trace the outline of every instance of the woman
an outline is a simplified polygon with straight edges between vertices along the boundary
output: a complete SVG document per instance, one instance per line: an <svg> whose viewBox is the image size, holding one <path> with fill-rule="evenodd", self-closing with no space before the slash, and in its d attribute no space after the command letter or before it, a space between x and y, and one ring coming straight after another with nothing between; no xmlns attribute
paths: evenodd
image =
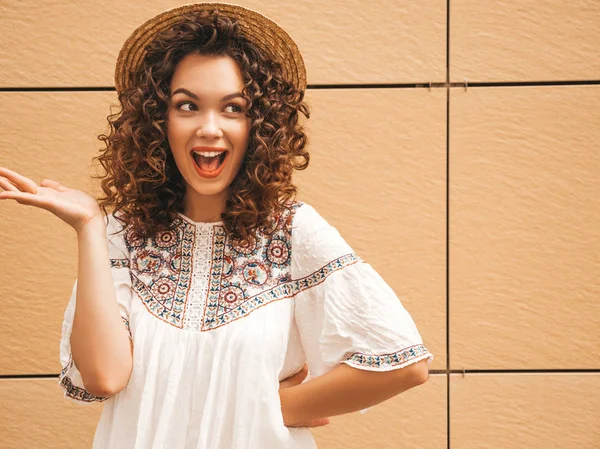
<svg viewBox="0 0 600 449"><path fill-rule="evenodd" d="M432 356L425 348L413 320L381 277L357 256L337 232L311 206L294 201L293 170L307 167L306 137L298 121L298 114L310 115L303 100L306 80L302 59L290 37L274 23L258 13L235 5L195 4L167 11L147 21L132 34L119 55L115 79L122 111L109 117L110 134L98 136L107 147L98 158L105 170L101 183L104 195L99 201L50 179L39 184L7 169L0 167L0 198L45 208L76 229L79 250L78 275L64 319L61 346L62 370L59 381L66 397L79 402L106 401L94 440L94 448L316 448L308 427L328 424L328 417L367 408L426 381ZM313 379L304 382L309 369Z"/></svg>

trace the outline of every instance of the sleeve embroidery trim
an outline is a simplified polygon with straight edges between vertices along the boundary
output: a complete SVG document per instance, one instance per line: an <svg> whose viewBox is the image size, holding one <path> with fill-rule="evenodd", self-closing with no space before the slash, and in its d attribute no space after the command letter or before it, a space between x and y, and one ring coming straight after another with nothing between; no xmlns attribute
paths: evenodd
<svg viewBox="0 0 600 449"><path fill-rule="evenodd" d="M110 264L111 268L130 268L130 261L127 259L110 259Z"/></svg>
<svg viewBox="0 0 600 449"><path fill-rule="evenodd" d="M129 320L125 317L121 316L121 318L128 332L130 340L131 338L132 340L132 336L130 328Z"/></svg>
<svg viewBox="0 0 600 449"><path fill-rule="evenodd" d="M418 344L389 354L377 355L365 354L357 352L348 357L346 361L359 366L379 368L389 368L404 364L425 355L429 355L429 352L423 344Z"/></svg>
<svg viewBox="0 0 600 449"><path fill-rule="evenodd" d="M355 253L350 253L333 260L318 270L309 275L294 281L296 292L297 293L307 290L324 282L326 278L334 272L346 267L362 261Z"/></svg>
<svg viewBox="0 0 600 449"><path fill-rule="evenodd" d="M65 395L72 399L77 400L84 402L102 402L108 399L110 397L105 397L97 396L93 395L83 388L73 385L72 380L65 374L73 367L73 361L71 356L67 365L63 368L59 377L59 383L65 390Z"/></svg>

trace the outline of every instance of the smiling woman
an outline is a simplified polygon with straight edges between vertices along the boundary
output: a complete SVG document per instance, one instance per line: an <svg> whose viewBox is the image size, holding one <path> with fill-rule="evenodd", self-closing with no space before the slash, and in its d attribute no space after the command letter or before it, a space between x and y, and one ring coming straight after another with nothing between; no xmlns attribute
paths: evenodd
<svg viewBox="0 0 600 449"><path fill-rule="evenodd" d="M47 179L39 185L15 172L0 167L0 199L10 199L49 210L77 230L79 270L64 317L60 353L63 368L58 381L67 398L81 403L105 402L95 436L93 448L315 449L315 442L308 428L328 424L328 417L367 408L426 381L431 358L412 319L390 287L310 205L294 200L293 171L308 167L307 138L298 122L299 114L309 115L304 99L306 80L302 59L293 41L278 25L258 13L235 5L200 3L167 11L140 26L126 42L117 62L116 85L122 110L109 118L110 133L99 137L106 147L97 159L106 171L100 178L104 196L98 200ZM314 379L303 383L309 371Z"/></svg>
<svg viewBox="0 0 600 449"><path fill-rule="evenodd" d="M241 72L236 62L230 56L218 56L192 53L185 56L178 64L171 81L170 89L173 93L169 105L167 115L167 136L177 167L185 182L187 195L184 199L184 214L196 221L218 221L230 194L228 187L237 175L243 162L249 141L249 134L251 119L246 113L245 100L241 94L244 84Z"/></svg>
<svg viewBox="0 0 600 449"><path fill-rule="evenodd" d="M137 59L137 66L124 68L132 57L127 55L138 52L135 32L124 46L117 64L116 81L123 110L111 120L112 134L99 136L106 144L106 151L97 158L107 172L101 183L105 196L99 201L105 213L110 209L121 213L125 224L134 224L135 232L143 238L170 227L175 216L182 213L196 221L207 222L223 220L232 236L245 240L258 230L267 226L273 212L290 210L289 203L297 191L292 182L292 172L308 166L307 138L299 121L299 114L309 117L309 106L304 102L305 74L301 56L288 35L285 49L271 48L244 34L237 22L251 20L234 7L230 13L224 4L218 5L221 12L208 9L211 3L204 8L182 7L171 11L167 23L157 18L156 23L170 25L175 16L179 20L171 26L164 26L144 48L144 57ZM207 147L201 151L215 152L215 146L226 152L218 158L211 160L191 151L197 147ZM250 12L252 27L259 27L272 22L255 12ZM271 57L274 50L290 57ZM297 65L293 74L287 74L288 67ZM281 41L284 31L274 24L281 31L277 39Z"/></svg>

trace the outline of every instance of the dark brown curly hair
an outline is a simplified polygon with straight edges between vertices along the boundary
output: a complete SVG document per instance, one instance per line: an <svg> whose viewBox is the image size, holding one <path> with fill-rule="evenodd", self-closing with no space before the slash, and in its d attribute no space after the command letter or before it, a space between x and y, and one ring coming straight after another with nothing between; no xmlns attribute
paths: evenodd
<svg viewBox="0 0 600 449"><path fill-rule="evenodd" d="M178 23L156 37L149 46L140 70L132 75L133 85L119 94L120 111L107 117L110 128L109 135L101 134L97 137L107 146L93 160L101 163L104 173L93 177L101 180L103 195L97 200L107 216L110 210L122 224L131 228L138 238L152 237L158 232L171 228L178 211L182 213L185 183L176 165L166 136L167 112L170 99L170 82L176 67L183 57L192 52L209 55L229 56L237 62L244 80L243 94L249 105L246 115L251 118L248 147L240 170L231 185L231 194L221 217L228 232L236 239L246 241L259 230L268 228L271 217L289 208L298 190L291 180L293 171L308 167L307 137L298 121L300 112L309 118L309 107L303 100L305 92L281 77L280 65L269 58L254 44L241 35L236 21L223 16L215 11L184 14Z"/></svg>

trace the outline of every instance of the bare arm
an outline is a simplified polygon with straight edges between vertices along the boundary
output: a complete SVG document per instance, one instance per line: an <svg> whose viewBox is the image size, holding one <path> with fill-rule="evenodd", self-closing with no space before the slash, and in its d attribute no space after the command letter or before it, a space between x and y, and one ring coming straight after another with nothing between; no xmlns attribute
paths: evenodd
<svg viewBox="0 0 600 449"><path fill-rule="evenodd" d="M126 329L121 319L109 264L106 229L103 216L95 199L81 191L68 188L55 181L46 179L39 184L20 174L4 167L0 167L0 200L13 200L20 204L37 207L47 210L73 228L77 233L79 253L78 270L78 281L74 319L70 341L73 360L82 377L84 385L89 392L97 396L107 396L115 394L127 384L132 368L132 346Z"/></svg>
<svg viewBox="0 0 600 449"><path fill-rule="evenodd" d="M428 365L426 360L422 360L406 367L384 372L367 371L351 367L346 364L341 364L328 373L296 386L280 389L281 404L284 423L288 426L294 426L298 423L304 423L321 418L349 413L372 406L425 382L428 378Z"/></svg>
<svg viewBox="0 0 600 449"><path fill-rule="evenodd" d="M81 374L86 389L91 393L98 396L110 396L116 394L126 386L132 370L132 343L120 315L109 264L109 259L106 241L106 231L103 219L98 216L77 231L79 256L78 261L78 275L75 312L70 342L74 362Z"/></svg>

